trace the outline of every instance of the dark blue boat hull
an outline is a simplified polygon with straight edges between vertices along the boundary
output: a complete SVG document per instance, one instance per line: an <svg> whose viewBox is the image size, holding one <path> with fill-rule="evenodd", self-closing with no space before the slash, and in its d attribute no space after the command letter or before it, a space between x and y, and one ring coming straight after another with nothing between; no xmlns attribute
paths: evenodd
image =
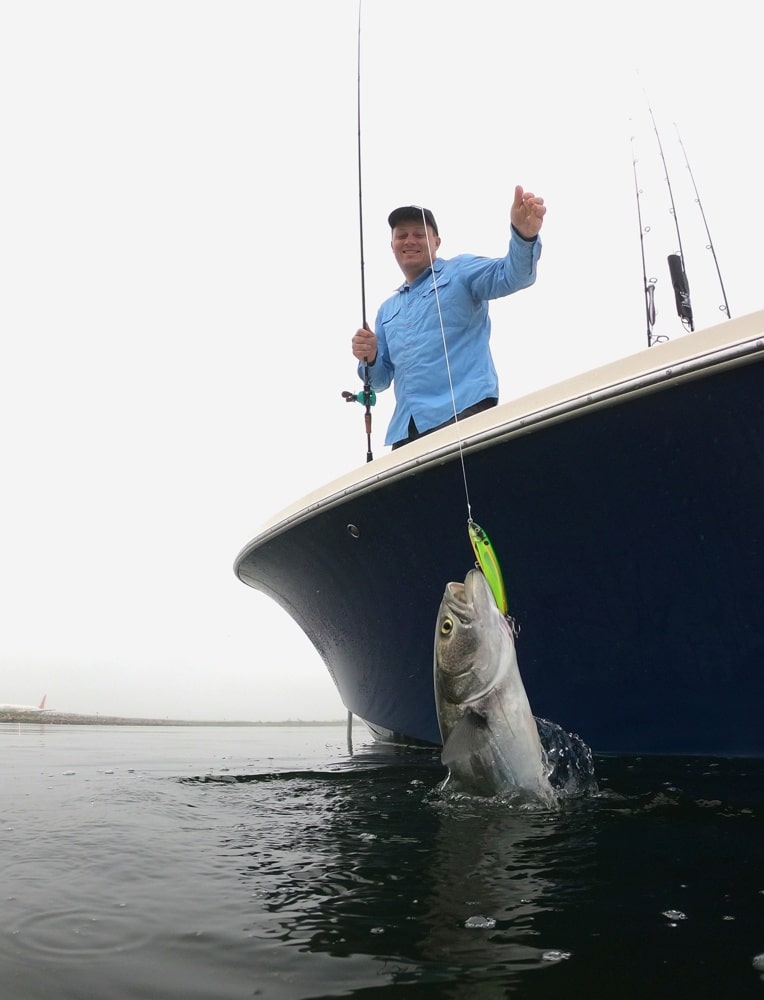
<svg viewBox="0 0 764 1000"><path fill-rule="evenodd" d="M518 659L533 712L581 735L595 752L764 756L764 363L759 355L742 364L617 400L463 452L472 516L487 531L502 565L512 614L519 624ZM374 488L353 492L257 540L239 556L236 569L243 582L266 592L296 620L321 654L348 709L372 724L413 739L440 742L433 692L432 653L435 618L447 581L463 579L474 560L468 537L464 483L458 451L441 461L428 462Z"/></svg>

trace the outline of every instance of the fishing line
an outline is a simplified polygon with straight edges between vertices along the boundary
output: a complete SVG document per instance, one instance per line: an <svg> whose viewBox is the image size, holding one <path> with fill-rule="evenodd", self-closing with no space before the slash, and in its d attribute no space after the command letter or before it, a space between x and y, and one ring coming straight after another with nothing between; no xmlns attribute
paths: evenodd
<svg viewBox="0 0 764 1000"><path fill-rule="evenodd" d="M448 350L436 276L434 268L434 260L428 234L427 244L434 289L436 307L441 335L454 417L454 425L457 431L459 456L465 495L468 520L468 526L474 523L472 518L470 498L464 457L462 437L459 427L459 422L449 358ZM422 217L425 233L428 232L424 209L422 209Z"/></svg>
<svg viewBox="0 0 764 1000"><path fill-rule="evenodd" d="M500 565L490 540L484 529L473 520L462 441L447 344L432 251L424 208L422 208L422 220L426 237L436 306L442 341L454 417L453 423L457 431L459 457L466 500L468 536L477 561L486 578L501 613L509 618L507 597Z"/></svg>
<svg viewBox="0 0 764 1000"><path fill-rule="evenodd" d="M468 518L468 524L472 522L471 507L461 435L458 425L459 423L447 344L436 274L434 268L434 260L431 248L424 208L421 208L424 231L427 235L426 239L430 264L436 307L441 335L454 417L454 424L457 430L459 454Z"/></svg>
<svg viewBox="0 0 764 1000"><path fill-rule="evenodd" d="M731 317L723 281L716 254L696 183L690 165L679 131L678 126L674 123L680 147L684 156L686 166L689 173L695 194L695 200L698 205L705 228L708 239L707 249L711 251L713 258L724 302L718 308L726 314L728 319Z"/></svg>

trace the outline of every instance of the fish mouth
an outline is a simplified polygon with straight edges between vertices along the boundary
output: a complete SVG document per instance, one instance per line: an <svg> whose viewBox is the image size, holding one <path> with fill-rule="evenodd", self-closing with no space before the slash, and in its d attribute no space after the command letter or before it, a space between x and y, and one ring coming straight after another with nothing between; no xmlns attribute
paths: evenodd
<svg viewBox="0 0 764 1000"><path fill-rule="evenodd" d="M445 602L450 613L464 624L468 624L474 618L473 611L472 601L467 593L465 584L460 582L449 582L446 587L445 598Z"/></svg>
<svg viewBox="0 0 764 1000"><path fill-rule="evenodd" d="M493 598L488 581L481 569L473 568L466 575L463 587L465 603L469 605L475 615L479 615L492 605Z"/></svg>
<svg viewBox="0 0 764 1000"><path fill-rule="evenodd" d="M458 582L451 582L447 584L445 598L450 611L464 624L468 624L476 618L480 617L485 608L489 607L493 599L490 590L489 585L481 569L474 568L467 573L464 583Z"/></svg>

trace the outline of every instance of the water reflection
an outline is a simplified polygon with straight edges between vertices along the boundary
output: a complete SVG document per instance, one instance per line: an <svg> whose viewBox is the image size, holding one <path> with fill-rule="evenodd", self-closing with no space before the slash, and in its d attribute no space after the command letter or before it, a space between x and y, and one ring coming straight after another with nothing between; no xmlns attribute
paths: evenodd
<svg viewBox="0 0 764 1000"><path fill-rule="evenodd" d="M483 800L445 801L434 792L443 775L436 755L413 758L365 759L333 774L297 775L249 787L248 821L229 842L256 907L249 933L301 954L344 960L325 965L324 991L300 995L330 996L351 969L354 989L375 986L375 995L394 997L404 987L417 996L500 998L532 988L534 998L591 990L601 976L635 986L644 983L645 967L669 986L714 980L696 961L707 935L724 933L727 947L711 949L719 981L743 983L761 946L755 934L764 885L748 880L731 888L744 865L761 877L761 857L746 862L745 851L761 830L761 763L639 760L597 760L599 795L566 803L561 812L525 811ZM666 917L674 910L688 915L680 922Z"/></svg>
<svg viewBox="0 0 764 1000"><path fill-rule="evenodd" d="M471 983L484 998L491 983L505 987L531 968L545 968L566 958L565 942L546 937L537 927L538 915L561 907L563 897L570 898L574 848L570 845L570 814L524 811L487 801L444 802L434 791L442 775L437 757L425 758L420 750L412 768L412 760L358 768L352 773L281 782L277 804L256 793L251 824L225 846L240 855L242 877L251 882L251 893L276 921L254 921L251 932L312 953L347 958L360 955L373 956L380 981L399 986L430 983L456 987L461 998ZM558 850L565 844L565 889L557 881Z"/></svg>
<svg viewBox="0 0 764 1000"><path fill-rule="evenodd" d="M271 1000L311 1000L333 996L482 998L584 996L617 995L621 1000L642 999L647 981L654 996L761 998L761 973L753 959L763 954L764 874L764 763L665 759L596 760L600 796L566 805L560 813L522 812L484 802L443 802L434 792L444 773L435 753L370 751L347 757L320 732L305 752L305 733L289 734L273 765L271 734L235 738L227 731L150 734L119 729L5 739L0 790L0 839L4 858L0 963L9 1000L47 1000L50 996L149 997L186 1000L267 996Z"/></svg>

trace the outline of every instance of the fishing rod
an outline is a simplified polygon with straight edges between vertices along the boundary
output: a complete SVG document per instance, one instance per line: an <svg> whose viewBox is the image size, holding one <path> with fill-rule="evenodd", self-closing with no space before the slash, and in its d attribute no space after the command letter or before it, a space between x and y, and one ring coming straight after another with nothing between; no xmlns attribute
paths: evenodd
<svg viewBox="0 0 764 1000"><path fill-rule="evenodd" d="M358 7L357 56L357 149L360 261L362 327L368 329L366 309L364 240L362 182L361 131L361 14L362 0L359 0ZM365 406L364 422L367 441L366 462L373 461L371 445L372 415L371 408L376 403L376 397L371 387L368 357L364 357L364 372L363 389L361 393L342 392L343 398L348 402L358 402Z"/></svg>
<svg viewBox="0 0 764 1000"><path fill-rule="evenodd" d="M669 254L667 259L675 295L676 306L678 315L686 329L693 333L694 327L689 288L684 263L684 258L678 221L669 174L660 137L651 106L648 99L648 109L653 125L664 170L671 206L670 211L674 219L679 250L679 254Z"/></svg>
<svg viewBox="0 0 764 1000"><path fill-rule="evenodd" d="M723 281L716 254L706 218L702 205L700 197L680 133L677 125L674 123L680 147L684 156L685 162L693 187L695 194L695 200L698 205L705 228L708 239L707 249L711 251L714 261L724 303L718 308L725 313L728 319L731 317Z"/></svg>
<svg viewBox="0 0 764 1000"><path fill-rule="evenodd" d="M637 211L640 234L643 282L645 299L647 344L649 348L658 342L663 342L669 338L663 336L655 337L654 332L654 326L656 317L655 298L655 287L657 279L647 277L644 235L650 232L650 227L643 225L641 210L641 200L642 190L639 186L637 174L637 159L634 152L634 135L631 139L633 168L635 187Z"/></svg>
<svg viewBox="0 0 764 1000"><path fill-rule="evenodd" d="M363 204L362 189L362 155L361 122L361 16L362 0L358 1L357 64L357 160L358 182L359 232L360 262L360 275L362 322L364 328L367 322L366 307L364 247Z"/></svg>

